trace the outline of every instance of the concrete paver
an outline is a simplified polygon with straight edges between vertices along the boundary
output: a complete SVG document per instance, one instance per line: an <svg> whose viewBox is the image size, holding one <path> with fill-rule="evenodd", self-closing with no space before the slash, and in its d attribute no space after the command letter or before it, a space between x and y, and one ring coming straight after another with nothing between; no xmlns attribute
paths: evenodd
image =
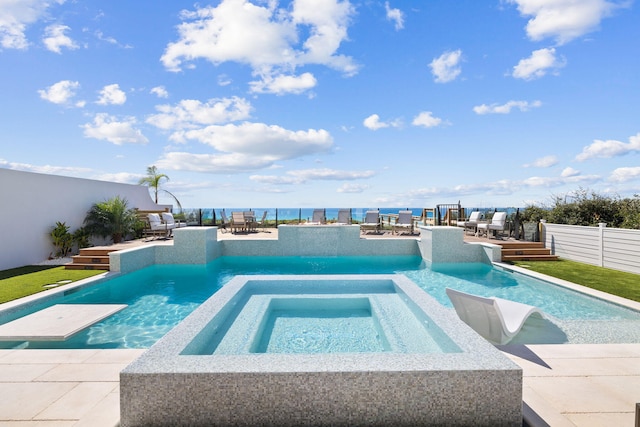
<svg viewBox="0 0 640 427"><path fill-rule="evenodd" d="M557 427L571 426L586 427L622 425L632 426L635 419L635 403L640 401L640 344L609 344L605 345L554 345L502 346L503 353L522 367L524 377L523 398L526 413L534 421L531 426L543 425ZM0 417L0 426L24 426L63 427L68 425L110 427L119 424L119 372L145 350L0 350ZM41 375L25 374L25 366L42 371Z"/></svg>
<svg viewBox="0 0 640 427"><path fill-rule="evenodd" d="M640 344L566 344L562 345L542 345L506 346L500 347L506 355L523 368L524 385L523 402L544 421L533 425L570 426L574 425L580 427L633 425L635 418L635 406L640 400Z"/></svg>

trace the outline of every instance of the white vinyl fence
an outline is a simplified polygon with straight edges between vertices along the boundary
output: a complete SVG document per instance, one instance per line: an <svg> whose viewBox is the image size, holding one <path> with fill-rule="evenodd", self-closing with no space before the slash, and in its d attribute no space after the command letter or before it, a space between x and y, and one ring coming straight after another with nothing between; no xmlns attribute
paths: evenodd
<svg viewBox="0 0 640 427"><path fill-rule="evenodd" d="M562 258L632 273L640 274L640 230L613 228L609 228L603 223L598 227L591 227L542 223L542 240L547 248L550 248L552 253Z"/></svg>

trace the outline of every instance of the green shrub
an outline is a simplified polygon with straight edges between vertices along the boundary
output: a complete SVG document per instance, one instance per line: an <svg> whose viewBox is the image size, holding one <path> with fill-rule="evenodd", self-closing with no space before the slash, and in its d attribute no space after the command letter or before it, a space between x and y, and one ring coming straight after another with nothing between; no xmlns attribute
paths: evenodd
<svg viewBox="0 0 640 427"><path fill-rule="evenodd" d="M117 197L93 205L89 211L84 221L85 227L90 234L100 236L104 238L110 236L114 243L119 243L127 236L133 233L138 219L135 210L128 208L126 199L116 196Z"/></svg>

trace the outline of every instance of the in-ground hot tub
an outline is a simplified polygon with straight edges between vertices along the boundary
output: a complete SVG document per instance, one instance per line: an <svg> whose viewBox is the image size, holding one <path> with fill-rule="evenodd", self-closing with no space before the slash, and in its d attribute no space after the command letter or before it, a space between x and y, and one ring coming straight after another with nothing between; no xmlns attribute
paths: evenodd
<svg viewBox="0 0 640 427"><path fill-rule="evenodd" d="M351 275L347 276L237 276L120 374L121 424L125 426L171 424L196 425L453 425L522 425L522 370L461 322L452 310L447 310L403 275Z"/></svg>

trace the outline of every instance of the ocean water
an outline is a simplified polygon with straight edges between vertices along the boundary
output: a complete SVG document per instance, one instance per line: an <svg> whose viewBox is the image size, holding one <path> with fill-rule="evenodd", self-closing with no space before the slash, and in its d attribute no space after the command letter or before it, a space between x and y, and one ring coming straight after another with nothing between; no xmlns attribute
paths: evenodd
<svg viewBox="0 0 640 427"><path fill-rule="evenodd" d="M328 221L336 220L338 216L338 210L347 208L277 208L233 207L227 207L223 208L186 208L182 211L187 214L202 211L202 222L211 221L215 210L216 219L219 221L221 217L221 211L224 209L228 217L232 211L252 211L256 212L256 217L261 218L264 211L267 211L267 220L272 221L278 220L279 221L309 221L313 216L314 209L325 209L325 215ZM411 210L414 217L421 217L424 208L374 208L350 208L352 213L352 221L363 222L367 210L379 210L381 215L396 214L402 210ZM505 211L509 214L516 212L517 208L487 208L463 207L467 213L475 210L479 210L484 212ZM446 213L446 208L440 208L442 218ZM429 211L428 217L432 218L432 213Z"/></svg>

